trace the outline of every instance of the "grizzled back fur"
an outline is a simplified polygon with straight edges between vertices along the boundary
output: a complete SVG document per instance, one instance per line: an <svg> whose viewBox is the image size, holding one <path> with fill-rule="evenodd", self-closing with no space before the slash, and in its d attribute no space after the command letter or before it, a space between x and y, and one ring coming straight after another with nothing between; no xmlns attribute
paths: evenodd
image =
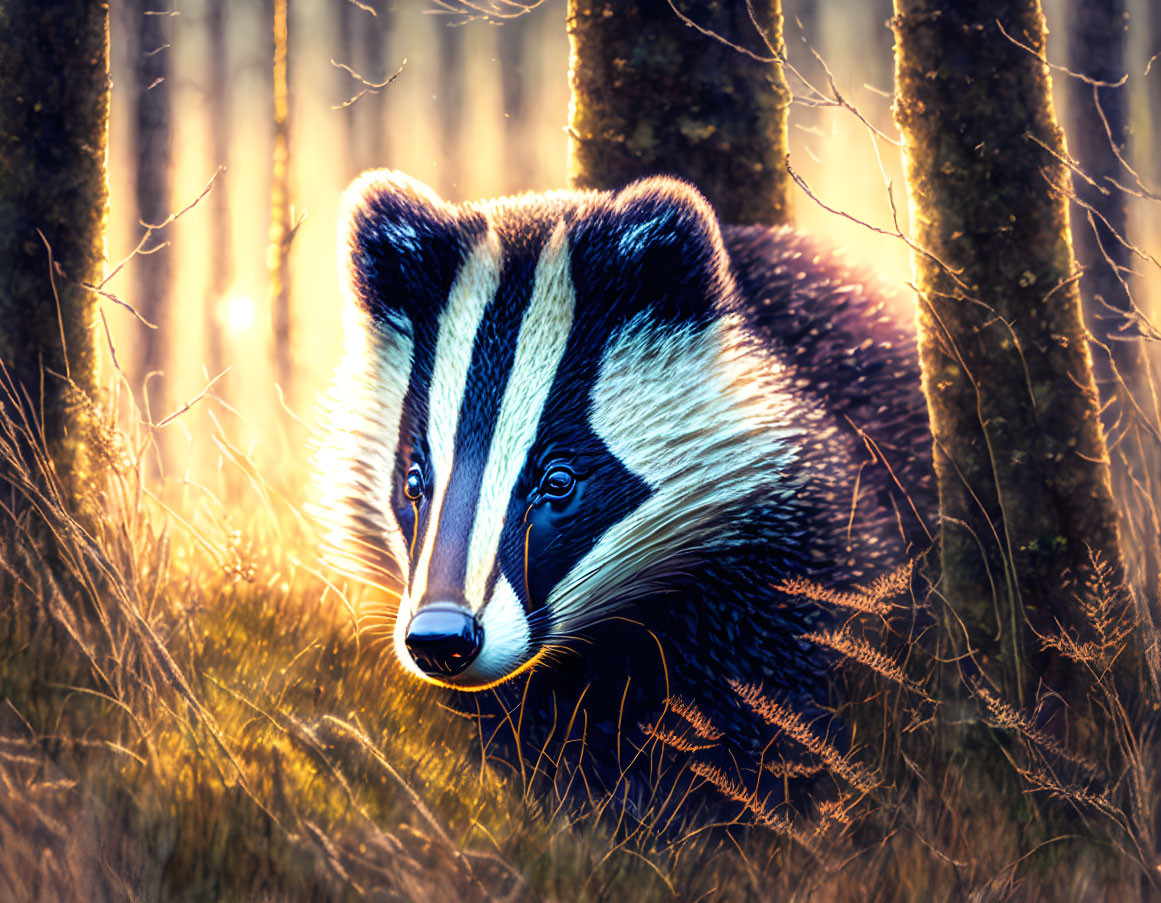
<svg viewBox="0 0 1161 903"><path fill-rule="evenodd" d="M717 766L752 787L763 759L802 753L789 738L775 740L738 691L756 687L818 730L842 735L827 719L830 662L801 636L833 617L824 608L778 590L792 576L840 588L865 581L901 563L923 542L934 507L929 434L912 330L890 315L882 287L806 237L787 229L722 228L695 189L671 178L648 178L617 192L559 192L453 206L405 175L384 171L365 174L348 190L341 251L348 264L348 351L338 374L320 472L337 559L391 594L384 607L404 673L438 685L481 719L488 748L516 767L548 772L558 791L575 804L613 792L628 811L644 814L661 773L690 805L704 803L693 766Z"/></svg>

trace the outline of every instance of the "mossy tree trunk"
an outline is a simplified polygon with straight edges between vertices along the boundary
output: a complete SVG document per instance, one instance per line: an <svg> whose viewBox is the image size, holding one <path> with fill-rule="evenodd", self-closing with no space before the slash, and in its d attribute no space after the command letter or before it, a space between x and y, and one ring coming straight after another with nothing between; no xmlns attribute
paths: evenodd
<svg viewBox="0 0 1161 903"><path fill-rule="evenodd" d="M1039 0L896 0L897 82L896 119L904 137L914 237L923 253L916 253L921 364L932 424L942 520L942 592L975 652L964 669L978 666L1001 685L1008 701L1030 704L1043 669L1028 666L1040 649L1027 625L1044 634L1076 623L1078 577L1090 571L1090 549L1120 572L1121 558L1108 464L1069 234L1068 173L1063 163L1064 140L1052 107L1048 68L1035 54L1044 54L1046 30Z"/></svg>
<svg viewBox="0 0 1161 903"><path fill-rule="evenodd" d="M89 472L84 413L88 406L76 403L76 389L95 399L97 391L96 295L82 286L101 281L104 256L103 235L107 209L106 151L109 92L108 4L91 0L0 0L0 205L0 360L43 424L44 436L67 488L80 490ZM49 252L58 270L50 277Z"/></svg>
<svg viewBox="0 0 1161 903"><path fill-rule="evenodd" d="M783 53L781 0L758 0L752 4L757 25L751 20L746 3L729 0L673 0L680 16L667 0L568 0L571 68L570 179L576 188L616 188L642 176L665 172L692 181L714 206L724 223L776 225L788 221L790 180L786 167L788 90L782 68Z"/></svg>

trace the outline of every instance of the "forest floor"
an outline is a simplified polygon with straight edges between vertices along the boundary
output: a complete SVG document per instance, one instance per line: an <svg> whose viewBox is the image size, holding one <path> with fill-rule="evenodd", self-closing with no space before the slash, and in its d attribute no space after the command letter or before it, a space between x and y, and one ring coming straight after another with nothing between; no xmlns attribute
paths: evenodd
<svg viewBox="0 0 1161 903"><path fill-rule="evenodd" d="M510 770L482 758L470 724L396 669L383 637L358 629L361 600L378 589L351 585L317 561L315 532L286 487L270 484L242 451L217 437L231 492L221 495L187 481L153 485L143 440L104 420L91 447L107 473L89 494L83 514L71 515L29 424L0 415L0 467L9 482L0 509L0 901L53 900L717 900L1139 899L1157 891L1137 874L1155 872L1147 837L1126 829L1117 855L1099 852L1110 832L1095 826L1114 798L1058 785L1076 829L1044 837L973 784L969 768L919 776L906 806L875 790L859 799L860 823L841 818L836 835L740 826L700 833L676 842L610 828L605 821L553 811ZM1127 817L1150 822L1153 796ZM1127 875L1116 889L1107 884L1110 869ZM1034 724L1013 729L1036 738Z"/></svg>
<svg viewBox="0 0 1161 903"><path fill-rule="evenodd" d="M12 476L1 507L0 580L5 604L0 606L0 900L294 900L663 899L732 896L723 882L750 881L741 849L726 837L665 848L640 837L616 841L598 823L544 811L515 776L482 761L467 721L443 708L423 686L398 672L384 639L359 632L356 611L369 588L351 585L319 563L312 524L282 490L265 482L244 453L219 437L232 474L226 503L205 487L150 481L140 441L105 423L94 449L108 470L80 516L70 514L31 427L0 415L0 468Z"/></svg>

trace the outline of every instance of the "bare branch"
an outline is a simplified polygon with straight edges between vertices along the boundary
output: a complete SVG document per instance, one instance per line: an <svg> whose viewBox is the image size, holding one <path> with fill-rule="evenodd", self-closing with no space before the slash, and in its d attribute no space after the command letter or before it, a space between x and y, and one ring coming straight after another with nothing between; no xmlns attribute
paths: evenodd
<svg viewBox="0 0 1161 903"><path fill-rule="evenodd" d="M208 395L215 384L220 380L229 372L230 368L227 367L210 381L197 395L183 404L182 407L164 418L152 426L159 428L166 426L188 411L201 400Z"/></svg>
<svg viewBox="0 0 1161 903"><path fill-rule="evenodd" d="M1124 85L1128 78L1127 72L1118 82L1107 82L1094 79L1060 65L1049 62L1045 56L1011 36L1004 28L1001 22L997 18L996 24L1002 35L1015 45L1040 60L1043 64L1051 69L1061 72L1095 87L1115 88Z"/></svg>
<svg viewBox="0 0 1161 903"><path fill-rule="evenodd" d="M493 24L499 24L507 20L512 20L527 14L543 4L545 0L531 0L531 2L516 2L516 0L490 0L486 3L469 0L433 0L438 9L424 10L426 14L460 16L460 20L450 24L463 25L473 21L483 21Z"/></svg>
<svg viewBox="0 0 1161 903"><path fill-rule="evenodd" d="M403 71L407 62L406 57L398 69L385 80L378 83L369 81L347 64L341 63L332 58L330 62L334 66L345 71L365 87L346 101L338 105L332 106L332 109L341 109L349 107L366 94L370 93L374 94L394 82Z"/></svg>

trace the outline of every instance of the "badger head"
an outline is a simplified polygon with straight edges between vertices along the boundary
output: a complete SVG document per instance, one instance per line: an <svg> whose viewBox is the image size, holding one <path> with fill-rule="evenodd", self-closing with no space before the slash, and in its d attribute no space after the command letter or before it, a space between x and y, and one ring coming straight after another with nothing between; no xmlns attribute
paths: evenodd
<svg viewBox="0 0 1161 903"><path fill-rule="evenodd" d="M616 193L561 192L457 206L442 202L429 188L396 172L365 173L347 192L340 240L349 297L348 347L331 399L332 417L319 469L337 542L349 564L399 595L393 629L395 651L406 669L426 680L467 690L491 687L585 637L585 630L629 604L679 590L698 567L751 536L758 509L782 516L795 507L801 476L795 460L806 418L797 414L784 375L729 312L734 286L714 213L693 187L665 177L640 181Z"/></svg>

